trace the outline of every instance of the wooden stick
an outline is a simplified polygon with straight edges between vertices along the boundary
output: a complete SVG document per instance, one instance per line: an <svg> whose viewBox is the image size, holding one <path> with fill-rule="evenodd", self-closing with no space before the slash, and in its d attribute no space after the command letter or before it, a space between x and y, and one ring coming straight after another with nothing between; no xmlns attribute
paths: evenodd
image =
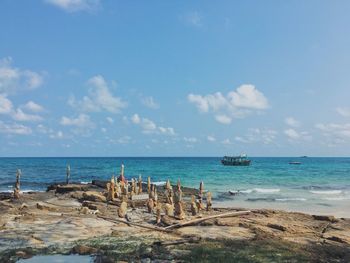
<svg viewBox="0 0 350 263"><path fill-rule="evenodd" d="M153 226L141 224L127 221L123 219L115 218L110 218L102 216L98 216L96 217L101 218L108 221L116 223L116 222L120 223L118 222L124 223L128 225L132 225L148 229L153 230L155 230L165 232L173 232L170 230L168 230L164 228L160 227Z"/></svg>
<svg viewBox="0 0 350 263"><path fill-rule="evenodd" d="M246 210L248 211L239 211L231 212L220 214L210 216L192 220L185 222L180 223L168 226L163 229L169 230L175 228L177 228L193 224L196 224L202 222L206 220L223 217L229 217L241 215L247 214L251 212L252 211Z"/></svg>

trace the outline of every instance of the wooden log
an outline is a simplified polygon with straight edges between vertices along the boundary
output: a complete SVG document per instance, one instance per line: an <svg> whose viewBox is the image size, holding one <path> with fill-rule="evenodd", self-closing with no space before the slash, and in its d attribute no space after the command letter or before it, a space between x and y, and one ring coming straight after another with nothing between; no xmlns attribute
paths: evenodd
<svg viewBox="0 0 350 263"><path fill-rule="evenodd" d="M101 218L108 221L116 223L124 223L128 225L132 225L148 229L153 230L164 232L172 232L172 230L168 230L164 228L156 226L146 225L133 222L130 222L126 220L122 219L114 218L110 218L103 216L98 216L96 217Z"/></svg>
<svg viewBox="0 0 350 263"><path fill-rule="evenodd" d="M223 217L229 217L242 215L247 214L252 212L248 210L246 211L237 211L220 214L209 216L201 218L195 219L189 221L183 222L166 227L164 228L167 229L167 230L181 227L200 223L206 220Z"/></svg>

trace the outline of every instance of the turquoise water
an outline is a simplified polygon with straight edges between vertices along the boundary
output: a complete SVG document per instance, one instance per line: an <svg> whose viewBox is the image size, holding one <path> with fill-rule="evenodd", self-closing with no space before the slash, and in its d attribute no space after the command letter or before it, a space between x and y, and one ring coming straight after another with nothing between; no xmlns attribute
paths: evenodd
<svg viewBox="0 0 350 263"><path fill-rule="evenodd" d="M255 207L266 207L286 209L298 211L312 211L324 213L336 213L341 216L350 215L350 158L252 158L252 164L248 167L232 167L220 165L220 158L128 158L0 158L0 191L11 191L14 184L17 167L22 170L21 190L45 190L47 185L54 182L61 182L65 180L66 165L69 163L71 167L71 180L79 182L89 182L94 179L109 179L112 174L118 174L122 161L125 165L126 178L138 177L140 173L146 181L146 176L151 176L153 182L161 182L169 178L174 184L179 177L183 185L193 187L198 187L201 180L205 182L205 189L213 192L217 205ZM235 191L240 190L240 194L235 196L228 195L229 190ZM289 161L301 161L302 165L290 165Z"/></svg>

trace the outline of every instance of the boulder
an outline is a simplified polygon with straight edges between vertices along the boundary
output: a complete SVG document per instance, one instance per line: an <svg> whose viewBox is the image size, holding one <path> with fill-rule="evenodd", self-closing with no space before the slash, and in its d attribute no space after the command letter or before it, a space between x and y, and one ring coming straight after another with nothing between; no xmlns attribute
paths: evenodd
<svg viewBox="0 0 350 263"><path fill-rule="evenodd" d="M100 193L99 192L89 191L88 191L83 193L83 199L86 200L98 202L106 202L106 197Z"/></svg>

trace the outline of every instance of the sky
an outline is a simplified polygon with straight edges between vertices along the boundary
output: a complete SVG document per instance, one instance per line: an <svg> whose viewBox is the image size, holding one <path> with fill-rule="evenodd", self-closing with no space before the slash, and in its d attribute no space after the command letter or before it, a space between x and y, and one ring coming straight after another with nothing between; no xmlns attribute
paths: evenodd
<svg viewBox="0 0 350 263"><path fill-rule="evenodd" d="M350 156L350 1L217 1L125 1L103 0L35 0L31 1L1 0L0 8L0 156L219 156L246 153L250 156Z"/></svg>

